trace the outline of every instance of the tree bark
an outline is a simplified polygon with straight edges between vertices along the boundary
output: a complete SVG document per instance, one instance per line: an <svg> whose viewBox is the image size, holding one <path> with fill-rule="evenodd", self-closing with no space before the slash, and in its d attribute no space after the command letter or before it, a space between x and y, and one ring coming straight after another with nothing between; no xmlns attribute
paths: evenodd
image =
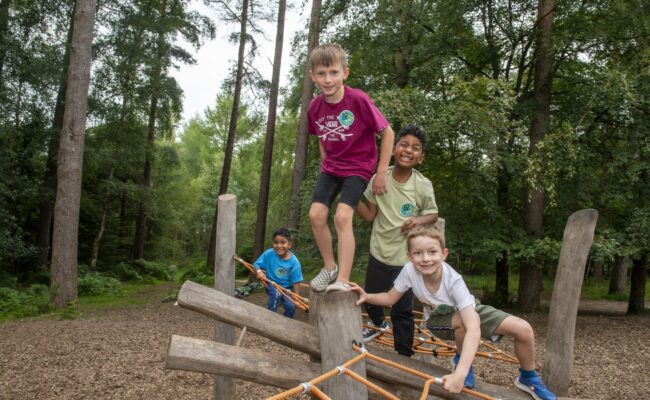
<svg viewBox="0 0 650 400"><path fill-rule="evenodd" d="M96 271L97 262L99 249L99 246L105 230L106 221L106 217L110 198L109 199L108 193L106 193L102 210L102 214L100 222L100 226L97 234L94 240L92 245L90 266L90 270ZM113 177L113 168L111 168L109 178L108 177L109 184Z"/></svg>
<svg viewBox="0 0 650 400"><path fill-rule="evenodd" d="M219 196L227 193L235 140L236 136L237 122L239 115L240 101L243 79L245 48L247 33L248 16L249 0L243 0L240 29L240 38L238 54L238 60L232 107L230 120L220 182ZM215 252L217 237L218 200L215 205L215 209L211 233L208 250L207 265L214 265L216 257Z"/></svg>
<svg viewBox="0 0 650 400"><path fill-rule="evenodd" d="M78 229L86 117L88 92L92 51L93 30L95 18L96 0L78 0L75 7L74 20L66 96L66 105L63 117L63 127L61 131L57 173L57 193L54 211L54 224L51 275L51 298L54 305L64 307L77 298L77 273Z"/></svg>
<svg viewBox="0 0 650 400"><path fill-rule="evenodd" d="M631 287L627 314L639 314L643 312L645 308L645 290L647 278L647 264L648 256L646 252L640 258L633 261L633 266L631 278Z"/></svg>
<svg viewBox="0 0 650 400"><path fill-rule="evenodd" d="M285 19L286 5L286 0L279 0L278 16L274 58L271 89L265 141L262 164L258 202L253 253L253 259L257 259L264 249L265 239L266 221L268 209L268 202L270 187L270 181L274 138L277 109L277 105L282 54Z"/></svg>
<svg viewBox="0 0 650 400"><path fill-rule="evenodd" d="M68 75L68 67L70 56L70 51L74 21L71 15L66 44L60 81L54 113L53 126L51 134L49 139L46 166L44 175L42 200L39 205L39 216L36 228L37 263L42 266L47 265L49 260L52 220L57 182L57 155L59 144L59 137L63 124L63 118Z"/></svg>
<svg viewBox="0 0 650 400"><path fill-rule="evenodd" d="M539 144L544 138L549 126L553 66L552 35L554 16L555 0L539 0L538 4L535 73L534 105L535 111L529 134L529 157L533 157L537 154ZM520 268L520 284L518 292L518 306L524 311L531 311L539 307L539 300L542 288L541 275L537 262L531 261ZM543 219L545 195L541 188L534 186L529 189L525 206L524 227L528 235L535 239L541 239L543 235Z"/></svg>
<svg viewBox="0 0 650 400"><path fill-rule="evenodd" d="M305 69L303 81L303 90L301 100L301 110L299 120L299 125L294 152L294 162L292 176L291 191L289 203L290 205L287 220L287 228L291 230L298 230L300 222L302 202L302 197L300 192L300 188L304 179L307 156L308 143L307 111L310 102L313 96L314 84L309 76L310 65L309 64L309 56L312 50L318 45L319 39L319 31L321 7L321 0L313 0L311 9L310 24L308 38L308 49L305 64Z"/></svg>
<svg viewBox="0 0 650 400"><path fill-rule="evenodd" d="M615 258L614 268L611 269L610 276L610 282L608 294L613 295L623 295L625 292L627 281L627 258L623 256L618 256L618 254Z"/></svg>

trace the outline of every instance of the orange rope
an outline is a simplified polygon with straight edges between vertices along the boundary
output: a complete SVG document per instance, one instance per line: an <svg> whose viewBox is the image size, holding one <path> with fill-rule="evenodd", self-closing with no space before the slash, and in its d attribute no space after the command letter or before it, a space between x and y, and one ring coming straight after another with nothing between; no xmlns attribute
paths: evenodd
<svg viewBox="0 0 650 400"><path fill-rule="evenodd" d="M416 370L369 353L365 348L353 343L352 347L356 351L360 353L340 366L333 369L326 373L307 382L281 393L268 398L267 400L282 400L301 393L310 393L321 399L332 400L315 386L336 375L346 374L355 380L363 384L373 391L382 395L389 400L399 400L399 398L349 369L350 366L363 359L370 359L398 369L402 371L419 377L425 379L421 400L426 400L430 387L432 383L440 385L444 383L443 379L431 376ZM497 400L488 395L463 387L462 392L484 400Z"/></svg>
<svg viewBox="0 0 650 400"><path fill-rule="evenodd" d="M305 312L309 312L308 300L302 297L298 294L285 288L270 280L264 276L261 280L265 287L271 284L280 294L286 298L292 303ZM236 262L237 261L243 265L252 273L256 276L256 272L254 266L239 257L235 255L233 258Z"/></svg>

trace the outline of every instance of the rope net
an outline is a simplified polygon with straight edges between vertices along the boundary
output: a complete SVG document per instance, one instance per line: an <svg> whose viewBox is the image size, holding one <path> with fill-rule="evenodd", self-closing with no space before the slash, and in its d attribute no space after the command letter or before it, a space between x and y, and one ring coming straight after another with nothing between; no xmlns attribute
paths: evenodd
<svg viewBox="0 0 650 400"><path fill-rule="evenodd" d="M422 392L420 400L426 400L431 384L436 384L442 386L445 381L441 378L432 376L375 355L367 351L363 345L355 342L352 345L354 350L360 353L343 364L315 378L308 382L303 383L291 389L268 398L267 400L277 400L286 399L299 394L309 393L320 399L332 400L318 388L317 385L337 375L346 375L387 399L394 400L399 400L399 398L391 393L364 378L349 369L350 366L362 360L367 359L389 366L418 377L424 379ZM463 387L462 392L479 399L488 400L496 400L495 398L483 393Z"/></svg>

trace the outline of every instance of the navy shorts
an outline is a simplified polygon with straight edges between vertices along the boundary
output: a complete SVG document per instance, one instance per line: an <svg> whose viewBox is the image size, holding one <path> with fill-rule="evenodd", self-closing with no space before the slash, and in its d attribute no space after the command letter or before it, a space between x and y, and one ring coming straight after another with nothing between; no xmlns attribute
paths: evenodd
<svg viewBox="0 0 650 400"><path fill-rule="evenodd" d="M312 202L321 203L330 208L336 197L340 193L340 197L339 202L346 204L355 209L369 182L358 176L338 177L321 172L315 185Z"/></svg>

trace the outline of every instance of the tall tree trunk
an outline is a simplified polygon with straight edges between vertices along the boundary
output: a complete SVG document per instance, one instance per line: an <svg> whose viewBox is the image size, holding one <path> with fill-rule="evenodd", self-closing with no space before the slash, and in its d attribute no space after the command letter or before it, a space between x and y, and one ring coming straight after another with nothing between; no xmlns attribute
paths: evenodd
<svg viewBox="0 0 650 400"><path fill-rule="evenodd" d="M156 121L160 94L160 85L163 69L162 65L165 54L165 35L162 30L158 32L158 36L156 52L155 67L151 76L152 88L149 111L147 135L147 142L145 146L145 160L143 176L143 186L147 189L152 186L152 173L154 153ZM138 213L136 221L136 226L133 250L133 259L143 259L144 255L146 239L148 214L146 205L142 202L138 206ZM167 2L161 3L161 19L165 18L167 11Z"/></svg>
<svg viewBox="0 0 650 400"><path fill-rule="evenodd" d="M68 73L68 67L70 56L70 50L74 21L71 15L66 44L60 81L54 113L53 128L49 139L46 166L43 184L43 195L39 207L39 217L36 228L37 263L42 266L48 265L50 241L51 226L54 204L54 200L57 183L56 179L57 171L57 155L59 144L59 137L63 124L63 120Z"/></svg>
<svg viewBox="0 0 650 400"><path fill-rule="evenodd" d="M633 266L631 278L631 287L627 314L639 314L643 312L645 307L645 290L647 278L647 268L648 254L644 253L640 258L633 261Z"/></svg>
<svg viewBox="0 0 650 400"><path fill-rule="evenodd" d="M317 46L319 41L321 4L321 0L313 0L312 5L308 38L308 48L303 81L303 90L301 100L301 110L299 120L299 126L294 153L294 163L292 175L291 191L289 203L289 211L287 219L287 228L291 230L298 230L301 215L302 197L300 191L301 185L304 179L308 145L307 112L309 104L313 96L314 88L314 84L309 75L310 66L309 63L309 56L312 50Z"/></svg>
<svg viewBox="0 0 650 400"><path fill-rule="evenodd" d="M602 280L604 277L604 266L602 261L595 261L593 262L592 271L592 277L597 280Z"/></svg>
<svg viewBox="0 0 650 400"><path fill-rule="evenodd" d="M66 96L58 159L57 178L57 193L54 211L54 223L51 274L51 293L52 303L59 307L64 307L71 301L77 298L77 275L78 229L86 116L92 50L93 30L95 18L96 0L78 0L75 7L74 22Z"/></svg>
<svg viewBox="0 0 650 400"><path fill-rule="evenodd" d="M613 295L623 295L625 292L627 281L627 257L617 255L615 258L614 269L613 267L610 273L610 282L608 294Z"/></svg>
<svg viewBox="0 0 650 400"><path fill-rule="evenodd" d="M244 62L247 33L248 16L249 0L243 0L240 29L240 37L236 78L233 97L233 102L225 152L220 182L219 195L225 194L228 190L229 178L236 136L237 122L239 115L240 100L243 81ZM215 209L208 251L207 263L209 267L213 266L216 260L216 246L217 234L216 234L218 215L218 199L215 203Z"/></svg>
<svg viewBox="0 0 650 400"><path fill-rule="evenodd" d="M536 47L534 102L535 111L529 134L530 141L529 150L529 157L534 157L538 151L538 145L544 138L549 126L551 97L553 56L552 47L552 35L554 16L555 0L539 0L538 7ZM542 287L541 272L535 260L523 264L520 270L520 279L518 293L518 305L522 311L531 311L539 307L540 298ZM529 236L535 239L541 239L543 235L543 220L545 196L540 187L530 187L525 205L524 226L525 230Z"/></svg>
<svg viewBox="0 0 650 400"><path fill-rule="evenodd" d="M509 269L508 252L503 249L501 258L497 259L496 264L496 274L495 293L499 308L509 305Z"/></svg>
<svg viewBox="0 0 650 400"><path fill-rule="evenodd" d="M91 253L90 270L96 271L97 260L98 258L99 246L105 230L106 221L106 217L110 200L108 190L106 190L104 202L102 209L102 213L100 222L100 226L92 245ZM110 174L108 180L109 184L112 179L114 170L111 167Z"/></svg>
<svg viewBox="0 0 650 400"><path fill-rule="evenodd" d="M253 253L255 260L263 252L265 240L266 220L268 209L268 202L270 187L270 180L272 164L272 158L277 108L277 104L283 45L286 5L286 0L279 0L278 16L275 49L272 78L266 134L263 156L259 195L258 199L257 216Z"/></svg>

